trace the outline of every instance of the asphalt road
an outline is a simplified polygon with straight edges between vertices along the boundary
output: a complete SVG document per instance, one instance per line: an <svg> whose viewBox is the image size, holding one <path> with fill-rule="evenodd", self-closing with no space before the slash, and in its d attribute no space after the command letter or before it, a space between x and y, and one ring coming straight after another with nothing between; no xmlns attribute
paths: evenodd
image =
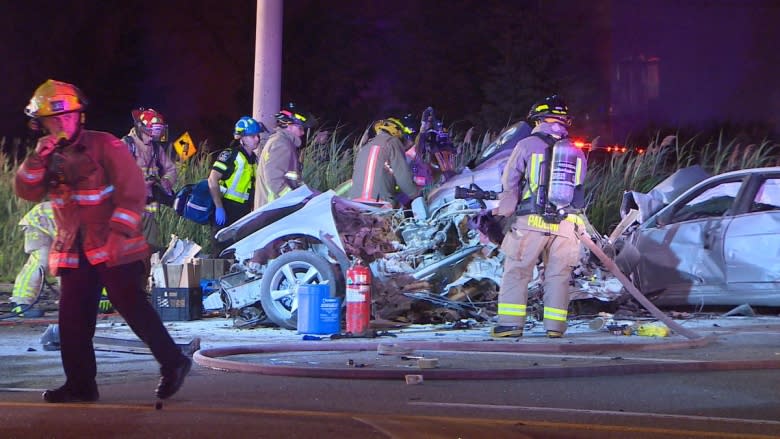
<svg viewBox="0 0 780 439"><path fill-rule="evenodd" d="M58 351L42 351L37 339L43 327L0 327L3 345L0 351L0 438L74 437L173 437L298 438L325 437L352 438L541 438L780 437L780 374L776 369L703 372L623 374L560 378L468 380L425 380L421 385L407 385L403 379L332 379L280 376L228 372L195 366L183 389L158 410L153 393L158 376L157 365L147 353L129 353L124 349L98 351L100 401L93 404L52 405L41 402L40 391L62 383ZM725 323L706 323L718 340L701 348L631 352L611 351L583 353L436 353L442 360L441 367L487 368L510 365L570 367L583 364L607 364L626 361L667 362L741 360L777 360L780 353L777 321L764 324L724 329ZM333 352L293 352L243 356L242 361L273 364L309 364L313 367L345 367L346 358L368 363L366 367L385 367L374 353L339 352L335 347ZM298 334L277 331L231 333L229 340L219 336L218 328L203 333L205 347L265 341L301 340ZM454 334L419 331L418 340L484 341L484 329ZM172 325L171 331L178 336L191 336L194 325ZM557 343L576 345L587 337L573 334ZM523 343L551 343L532 334ZM418 352L430 357L432 352Z"/></svg>

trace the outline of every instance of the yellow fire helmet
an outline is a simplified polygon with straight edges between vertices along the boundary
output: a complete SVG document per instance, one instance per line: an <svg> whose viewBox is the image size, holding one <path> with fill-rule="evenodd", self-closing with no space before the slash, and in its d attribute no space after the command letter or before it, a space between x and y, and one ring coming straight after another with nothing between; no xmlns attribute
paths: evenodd
<svg viewBox="0 0 780 439"><path fill-rule="evenodd" d="M81 111L86 107L87 103L86 99L82 92L75 86L71 84L55 80L49 79L38 87L35 91L29 103L25 109L25 114L30 117L43 117L56 115L76 111Z"/></svg>
<svg viewBox="0 0 780 439"><path fill-rule="evenodd" d="M395 118L389 118L387 119L382 119L375 122L373 126L375 132L384 131L390 135L395 137L402 138L403 136L412 134L412 130L404 125L399 119Z"/></svg>

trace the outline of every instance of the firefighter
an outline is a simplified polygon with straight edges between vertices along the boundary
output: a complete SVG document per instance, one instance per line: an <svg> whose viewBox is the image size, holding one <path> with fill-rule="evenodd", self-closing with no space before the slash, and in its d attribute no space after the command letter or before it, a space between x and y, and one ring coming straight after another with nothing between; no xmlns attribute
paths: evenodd
<svg viewBox="0 0 780 439"><path fill-rule="evenodd" d="M239 146L226 149L219 154L211 169L208 179L209 191L215 206L215 223L218 228L226 227L245 215L251 212L256 168L256 158L255 151L259 146L261 134L268 131L263 124L248 116L244 116L237 121L234 127L234 139L239 141Z"/></svg>
<svg viewBox="0 0 780 439"><path fill-rule="evenodd" d="M521 337L525 323L528 286L533 276L533 271L541 255L544 265L543 277L544 301L543 321L547 337L561 338L567 329L567 314L571 273L579 259L579 243L574 230L575 224L583 224L583 219L576 214L582 203L582 186L587 167L585 155L567 139L567 130L572 120L565 102L555 94L534 104L528 115L528 120L534 127L530 136L518 141L502 173L503 190L495 214L507 217L517 215L501 246L505 256L504 269L498 304L498 322L490 334L495 337ZM566 192L568 200L559 200L561 192ZM564 186L560 181L563 177L567 180Z"/></svg>
<svg viewBox="0 0 780 439"><path fill-rule="evenodd" d="M397 207L405 204L418 195L419 189L413 179L412 172L404 154L405 142L414 131L408 128L397 118L389 118L376 121L373 126L376 135L365 143L359 151L354 164L350 197L356 201L385 203L389 206Z"/></svg>
<svg viewBox="0 0 780 439"><path fill-rule="evenodd" d="M19 223L24 233L24 251L29 255L27 260L15 279L11 299L12 311L22 317L40 317L44 314L42 310L34 307L42 290L48 265L49 250L56 234L56 227L51 202L46 201L37 204L25 214ZM112 306L107 298L107 293L104 287L101 293L101 299L99 303L99 310L105 313L112 310Z"/></svg>
<svg viewBox="0 0 780 439"><path fill-rule="evenodd" d="M136 162L144 175L147 201L143 216L143 233L153 252L159 251L165 245L161 241L159 225L156 217L162 200L164 204L172 203L173 191L177 181L177 173L175 164L165 150L162 141L167 131L164 115L153 109L138 108L131 111L133 126L128 134L122 139L127 145Z"/></svg>
<svg viewBox="0 0 780 439"><path fill-rule="evenodd" d="M256 209L282 196L303 184L301 177L301 166L298 150L303 144L302 138L311 124L309 117L305 116L303 112L297 110L293 104L290 104L275 114L277 125L274 132L267 140L259 155L259 160L254 207Z"/></svg>
<svg viewBox="0 0 780 439"><path fill-rule="evenodd" d="M54 215L50 201L45 201L37 204L25 214L19 223L24 233L24 251L29 255L26 262L16 277L11 298L12 312L16 313L23 317L41 317L44 313L34 306L42 289L48 264L49 249L56 233L56 227L54 223Z"/></svg>
<svg viewBox="0 0 780 439"><path fill-rule="evenodd" d="M49 403L96 401L100 398L96 382L96 359L92 342L101 290L105 286L111 302L138 337L146 343L161 367L161 378L155 394L160 398L168 398L178 391L191 367L191 362L176 345L146 296L144 275L149 259L149 248L141 232L141 218L146 200L143 176L137 166L127 166L133 159L124 142L108 133L84 129L86 99L75 85L49 79L36 89L25 112L45 134L38 139L34 152L27 157L15 174L15 192L21 198L36 202L48 196L52 204L57 232L49 257L49 272L60 277L61 289L58 320L61 346L61 357L66 380L61 387L45 391L42 398Z"/></svg>

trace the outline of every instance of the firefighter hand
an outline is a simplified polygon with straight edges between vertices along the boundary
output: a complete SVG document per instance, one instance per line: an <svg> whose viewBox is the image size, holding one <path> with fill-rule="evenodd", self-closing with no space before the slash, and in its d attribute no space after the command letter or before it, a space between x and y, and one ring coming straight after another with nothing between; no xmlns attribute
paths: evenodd
<svg viewBox="0 0 780 439"><path fill-rule="evenodd" d="M221 207L217 207L215 211L215 223L220 226L225 224L226 220L226 214L225 209Z"/></svg>
<svg viewBox="0 0 780 439"><path fill-rule="evenodd" d="M112 309L112 305L110 301L106 298L102 298L99 303L99 309L101 313L107 313L111 311Z"/></svg>
<svg viewBox="0 0 780 439"><path fill-rule="evenodd" d="M53 135L46 135L48 136L41 137L38 141L35 148L35 152L42 158L44 158L48 156L56 149L59 142L59 138Z"/></svg>

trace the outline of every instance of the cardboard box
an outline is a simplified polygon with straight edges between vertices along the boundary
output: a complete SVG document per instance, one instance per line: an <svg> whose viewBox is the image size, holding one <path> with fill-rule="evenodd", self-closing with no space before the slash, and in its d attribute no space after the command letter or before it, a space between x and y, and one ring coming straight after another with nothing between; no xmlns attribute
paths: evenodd
<svg viewBox="0 0 780 439"><path fill-rule="evenodd" d="M181 265L181 274L178 286L180 288L191 288L200 286L201 273L200 272L200 266L190 262Z"/></svg>
<svg viewBox="0 0 780 439"><path fill-rule="evenodd" d="M179 264L163 264L164 272L164 287L178 288L181 280L182 272L183 265Z"/></svg>

